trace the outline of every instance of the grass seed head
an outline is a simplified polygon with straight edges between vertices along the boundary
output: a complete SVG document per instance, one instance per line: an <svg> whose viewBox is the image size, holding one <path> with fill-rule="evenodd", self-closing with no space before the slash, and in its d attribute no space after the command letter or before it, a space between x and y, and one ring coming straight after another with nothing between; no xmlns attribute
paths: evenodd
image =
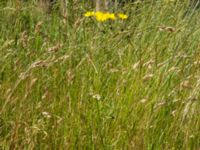
<svg viewBox="0 0 200 150"><path fill-rule="evenodd" d="M35 28L35 32L34 30L35 34L36 34L40 32L43 22L41 21L40 21L36 24Z"/></svg>
<svg viewBox="0 0 200 150"><path fill-rule="evenodd" d="M143 77L143 81L147 81L151 80L154 76L153 74L148 74Z"/></svg>

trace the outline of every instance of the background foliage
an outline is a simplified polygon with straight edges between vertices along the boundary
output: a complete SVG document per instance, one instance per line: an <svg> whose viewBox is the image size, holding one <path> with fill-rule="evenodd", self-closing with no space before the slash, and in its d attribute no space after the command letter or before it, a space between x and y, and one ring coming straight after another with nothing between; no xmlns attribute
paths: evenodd
<svg viewBox="0 0 200 150"><path fill-rule="evenodd" d="M0 123L0 149L105 149L200 149L200 43L200 16L199 9L193 7L189 1L149 1L128 4L114 12L124 12L128 15L128 19L124 21L111 21L100 23L91 18L85 18L83 14L93 8L89 3L74 1L69 1L67 13L62 14L60 5L55 5L50 12L46 12L34 1L24 2L7 0L0 2Z"/></svg>

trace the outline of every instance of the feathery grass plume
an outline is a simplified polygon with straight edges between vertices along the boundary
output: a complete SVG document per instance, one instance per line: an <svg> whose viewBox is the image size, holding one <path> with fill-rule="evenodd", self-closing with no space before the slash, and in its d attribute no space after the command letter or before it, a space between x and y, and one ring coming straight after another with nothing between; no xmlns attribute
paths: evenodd
<svg viewBox="0 0 200 150"><path fill-rule="evenodd" d="M34 31L36 34L40 32L43 22L41 21L39 21L35 26L35 31Z"/></svg>

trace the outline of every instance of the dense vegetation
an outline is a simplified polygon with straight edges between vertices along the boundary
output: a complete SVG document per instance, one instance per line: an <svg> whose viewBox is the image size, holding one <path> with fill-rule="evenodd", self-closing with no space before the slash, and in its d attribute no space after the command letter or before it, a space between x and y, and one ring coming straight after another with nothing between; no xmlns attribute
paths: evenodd
<svg viewBox="0 0 200 150"><path fill-rule="evenodd" d="M70 1L68 8L68 14L62 16L57 5L48 13L42 11L34 1L24 2L9 0L0 2L0 135L0 149L149 149L178 149L192 149L196 150L200 148L200 18L200 13L198 9L192 8L188 1L169 0L131 4L124 6L129 19L123 20L114 20L99 22L92 18L86 18L83 14L91 9L88 5Z"/></svg>

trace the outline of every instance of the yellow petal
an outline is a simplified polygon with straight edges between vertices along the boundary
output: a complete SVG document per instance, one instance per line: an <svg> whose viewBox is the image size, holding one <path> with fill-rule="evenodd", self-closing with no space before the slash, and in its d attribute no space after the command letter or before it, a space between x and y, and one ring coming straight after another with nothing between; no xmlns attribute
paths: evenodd
<svg viewBox="0 0 200 150"><path fill-rule="evenodd" d="M120 13L119 12L118 17L123 20L128 18L128 16L122 13Z"/></svg>

